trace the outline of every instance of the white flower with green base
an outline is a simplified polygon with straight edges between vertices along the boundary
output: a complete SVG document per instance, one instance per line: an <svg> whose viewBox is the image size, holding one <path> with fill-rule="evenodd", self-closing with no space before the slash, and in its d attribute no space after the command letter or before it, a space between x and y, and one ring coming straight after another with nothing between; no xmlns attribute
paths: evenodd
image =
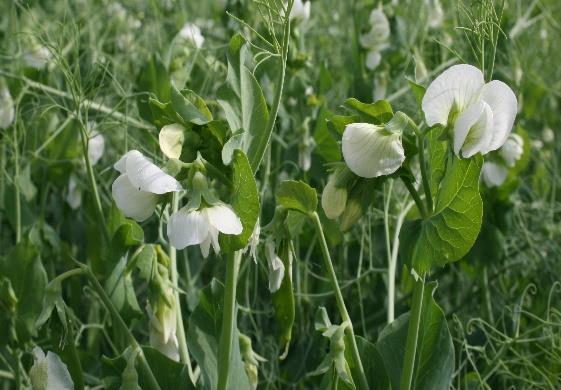
<svg viewBox="0 0 561 390"><path fill-rule="evenodd" d="M368 178L372 178L390 174L396 171L402 164L405 159L405 155L401 140L401 134L397 132L393 132L384 127L367 123L352 123L345 128L342 140L342 148L343 156L347 165L352 172L361 177Z"/></svg>
<svg viewBox="0 0 561 390"><path fill-rule="evenodd" d="M34 363L30 370L29 375L33 389L36 390L74 390L74 384L68 370L67 366L63 363L58 355L52 352L48 351L46 355L40 347L36 347L33 349Z"/></svg>
<svg viewBox="0 0 561 390"><path fill-rule="evenodd" d="M471 65L463 64L452 66L436 78L428 87L422 101L422 107L428 127L439 124L453 129L453 150L458 157L468 158L478 153L485 154L501 147L505 142L512 128L517 111L517 100L512 90L503 82L496 80L485 83L483 73L477 68Z"/></svg>
<svg viewBox="0 0 561 390"><path fill-rule="evenodd" d="M135 149L126 153L113 167L122 174L113 182L112 191L113 197L117 206L126 216L141 222L149 218L154 211L161 195L172 192L177 192L182 190L180 183L174 178L164 172L141 153Z"/></svg>
<svg viewBox="0 0 561 390"><path fill-rule="evenodd" d="M237 235L241 234L243 227L239 218L230 206L219 201L208 191L206 179L202 173L198 172L194 176L191 200L187 205L171 215L167 227L167 232L171 245L177 249L183 249L188 246L199 245L204 258L208 257L211 244L216 254L220 253L220 247L218 239L220 233L231 235Z"/></svg>

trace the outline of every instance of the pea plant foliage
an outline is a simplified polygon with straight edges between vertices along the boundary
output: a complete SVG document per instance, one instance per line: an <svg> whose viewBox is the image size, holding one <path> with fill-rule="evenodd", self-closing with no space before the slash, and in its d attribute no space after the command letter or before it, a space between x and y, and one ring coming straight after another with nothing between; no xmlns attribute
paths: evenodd
<svg viewBox="0 0 561 390"><path fill-rule="evenodd" d="M274 0L186 2L79 1L56 0L51 3L18 1L2 6L0 40L3 62L0 72L0 228L0 389L79 389L377 389L558 388L561 383L559 272L558 146L552 126L559 126L559 77L540 83L539 70L558 76L559 70L529 53L538 35L544 51L558 53L560 40L548 42L548 31L558 30L549 13L555 2L459 1L392 1Z"/></svg>

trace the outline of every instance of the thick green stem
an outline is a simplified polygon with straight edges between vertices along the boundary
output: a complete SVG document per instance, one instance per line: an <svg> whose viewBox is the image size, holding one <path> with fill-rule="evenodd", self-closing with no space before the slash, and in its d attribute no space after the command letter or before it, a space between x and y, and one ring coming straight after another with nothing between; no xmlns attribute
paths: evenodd
<svg viewBox="0 0 561 390"><path fill-rule="evenodd" d="M194 375L190 359L186 338L182 315L181 304L179 293L178 279L177 262L177 253L175 248L170 243L169 247L170 269L171 278L174 290L174 295L176 307L177 330L176 332L178 340L180 358L181 362L187 365L188 373L191 380L194 384ZM175 213L178 209L179 199L177 193L173 193L172 198L172 213Z"/></svg>
<svg viewBox="0 0 561 390"><path fill-rule="evenodd" d="M423 219L426 219L428 216L425 206L420 197L412 182L409 179L402 177L402 180L413 199Z"/></svg>
<svg viewBox="0 0 561 390"><path fill-rule="evenodd" d="M409 320L407 339L403 369L400 384L400 390L410 390L412 385L415 359L419 329L424 291L424 276L420 276L419 280L415 282L411 312Z"/></svg>
<svg viewBox="0 0 561 390"><path fill-rule="evenodd" d="M138 353L138 357L142 366L145 370L148 378L150 389L157 390L161 390L159 385L147 361L142 349L134 337L129 328L122 318L104 289L89 268L81 263L80 267L84 270L84 273L88 278L92 286L102 301L104 305L111 315L113 320L121 330L134 352Z"/></svg>
<svg viewBox="0 0 561 390"><path fill-rule="evenodd" d="M238 273L241 259L242 252L238 251L233 254L228 255L226 267L226 278L224 294L224 308L221 334L219 347L218 366L218 381L217 390L227 390L228 386L229 372L231 360L231 355L234 335L236 328L236 316L237 312L236 299L236 293Z"/></svg>
<svg viewBox="0 0 561 390"><path fill-rule="evenodd" d="M333 289L339 311L343 322L345 322L349 324L345 331L349 345L351 346L351 353L359 375L358 379L359 383L359 388L368 390L369 386L366 377L361 359L358 350L354 333L353 325L347 310L337 279L330 255L328 247L320 220L318 215L315 211L311 216L316 227L320 240L320 246L322 251L325 267L328 273L328 276Z"/></svg>

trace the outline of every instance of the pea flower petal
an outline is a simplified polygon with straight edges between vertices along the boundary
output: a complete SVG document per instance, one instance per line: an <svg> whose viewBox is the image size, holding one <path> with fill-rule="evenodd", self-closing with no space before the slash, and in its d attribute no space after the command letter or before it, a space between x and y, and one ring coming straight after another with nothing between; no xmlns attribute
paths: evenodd
<svg viewBox="0 0 561 390"><path fill-rule="evenodd" d="M502 165L492 162L484 162L482 169L482 178L485 183L488 187L494 187L502 185L508 176L508 172L507 168Z"/></svg>
<svg viewBox="0 0 561 390"><path fill-rule="evenodd" d="M400 134L391 132L380 126L366 123L354 123L347 126L344 132L342 142L342 148L343 156L347 165L352 172L361 177L370 178L391 174L399 168L405 159L405 156Z"/></svg>

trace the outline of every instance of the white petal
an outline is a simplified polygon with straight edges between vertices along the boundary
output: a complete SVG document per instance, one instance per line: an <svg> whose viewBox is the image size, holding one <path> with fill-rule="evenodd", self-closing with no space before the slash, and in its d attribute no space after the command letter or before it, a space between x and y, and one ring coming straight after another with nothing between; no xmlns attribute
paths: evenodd
<svg viewBox="0 0 561 390"><path fill-rule="evenodd" d="M454 126L454 151L457 156L461 157L468 158L479 152L483 152L487 147L490 141L492 134L491 130L493 114L489 106L484 101L479 101L469 107L458 117Z"/></svg>
<svg viewBox="0 0 561 390"><path fill-rule="evenodd" d="M428 125L431 126L438 124L446 125L451 111L454 106L459 113L478 100L482 89L484 85L484 80L482 72L477 68L473 66L465 64L451 66L436 78L428 87L422 101L422 108Z"/></svg>
<svg viewBox="0 0 561 390"><path fill-rule="evenodd" d="M115 163L113 167L120 173L125 174L126 172L126 162L129 156L135 155L138 154L142 155L139 151L135 150L131 150L126 153Z"/></svg>
<svg viewBox="0 0 561 390"><path fill-rule="evenodd" d="M217 229L210 225L209 230L209 238L210 236L212 246L215 254L219 254L220 250L219 239L218 241L219 232Z"/></svg>
<svg viewBox="0 0 561 390"><path fill-rule="evenodd" d="M66 201L73 210L75 210L79 208L81 204L81 192L79 188L78 189L78 184L74 175L71 175L69 179L68 186L68 191L66 197Z"/></svg>
<svg viewBox="0 0 561 390"><path fill-rule="evenodd" d="M132 184L140 190L157 194L180 191L182 189L180 183L174 178L164 172L147 158L137 151L132 151L127 153L126 162L126 172Z"/></svg>
<svg viewBox="0 0 561 390"><path fill-rule="evenodd" d="M366 65L368 69L373 70L377 68L381 61L381 55L380 51L376 50L372 50L367 53L366 60Z"/></svg>
<svg viewBox="0 0 561 390"><path fill-rule="evenodd" d="M214 206L206 208L202 211L206 213L209 223L222 233L227 234L240 235L243 229L242 223L230 206L223 204L219 204Z"/></svg>
<svg viewBox="0 0 561 390"><path fill-rule="evenodd" d="M516 115L518 107L517 99L510 87L501 81L494 80L484 85L482 92L482 99L490 106L493 113L492 138L486 152L498 149L503 145L511 131Z"/></svg>
<svg viewBox="0 0 561 390"><path fill-rule="evenodd" d="M201 252L204 258L207 258L209 254L210 250L211 240L212 242L211 236L209 233L206 238L200 245Z"/></svg>
<svg viewBox="0 0 561 390"><path fill-rule="evenodd" d="M328 182L323 191L321 201L323 209L326 215L330 219L336 219L342 214L346 207L347 201L347 188L339 188L335 186L336 182L335 177L331 176L328 181Z"/></svg>
<svg viewBox="0 0 561 390"><path fill-rule="evenodd" d="M268 261L269 275L269 289L271 293L276 292L281 286L285 271L285 267L281 259L276 255L275 250L275 246L274 241L268 240L266 243L266 256Z"/></svg>
<svg viewBox="0 0 561 390"><path fill-rule="evenodd" d="M62 390L74 390L74 385L66 364L62 362L62 361L58 355L50 351L45 355L41 348L37 347L32 351L36 360L29 373L33 389Z"/></svg>
<svg viewBox="0 0 561 390"><path fill-rule="evenodd" d="M9 127L12 123L14 119L15 111L14 107L14 103L8 88L2 85L2 81L0 79L0 128L5 129Z"/></svg>
<svg viewBox="0 0 561 390"><path fill-rule="evenodd" d="M157 195L139 190L132 185L127 175L121 175L113 182L112 189L112 194L118 208L122 211L125 216L135 219L137 221L142 222L151 216L155 209L158 201L158 197Z"/></svg>
<svg viewBox="0 0 561 390"><path fill-rule="evenodd" d="M493 187L502 185L508 175L508 171L506 167L500 165L493 162L484 162L482 169L482 176L483 180L488 187Z"/></svg>
<svg viewBox="0 0 561 390"><path fill-rule="evenodd" d="M504 144L499 150L499 153L505 162L508 167L513 167L520 158L522 157L524 149L523 147L524 143L523 139L517 134L512 133L508 138Z"/></svg>
<svg viewBox="0 0 561 390"><path fill-rule="evenodd" d="M171 244L177 249L182 249L188 246L200 244L207 239L209 231L209 224L207 219L203 212L195 210L196 211L189 211L185 208L183 208L171 215L167 227L167 234Z"/></svg>
<svg viewBox="0 0 561 390"><path fill-rule="evenodd" d="M342 150L345 161L351 171L361 177L370 178L391 174L399 168L405 159L404 151L399 134L392 133L379 126L366 123L354 123L347 126L344 132L342 142Z"/></svg>
<svg viewBox="0 0 561 390"><path fill-rule="evenodd" d="M93 131L90 135L88 142L88 153L89 159L92 165L95 165L99 161L102 156L104 152L105 142L103 135L97 132L98 131Z"/></svg>

